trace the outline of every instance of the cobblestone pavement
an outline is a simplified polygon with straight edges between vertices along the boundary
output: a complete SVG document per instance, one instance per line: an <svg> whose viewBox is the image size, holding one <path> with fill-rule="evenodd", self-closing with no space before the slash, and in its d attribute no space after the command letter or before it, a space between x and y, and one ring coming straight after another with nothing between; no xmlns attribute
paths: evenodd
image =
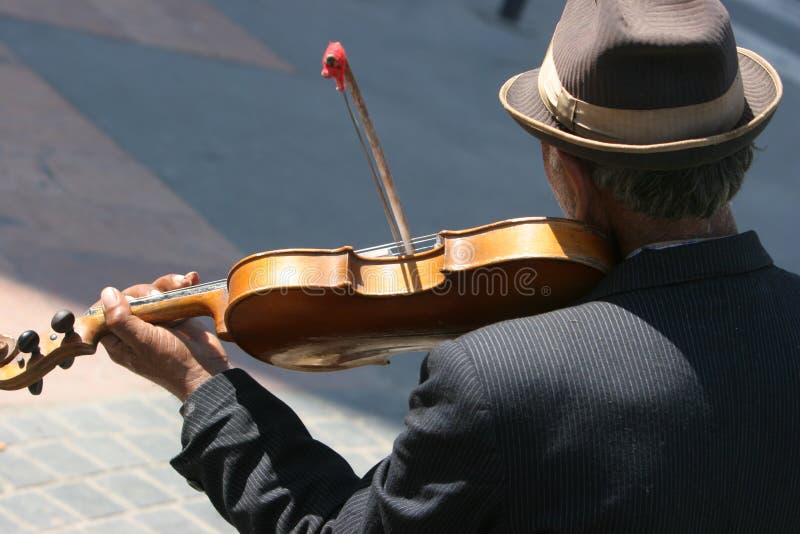
<svg viewBox="0 0 800 534"><path fill-rule="evenodd" d="M181 417L176 413L179 405L175 398L153 391L99 402L76 402L45 408L29 407L20 413L1 412L0 439L7 446L0 454L0 532L7 534L21 532L102 533L182 532L186 533L233 532L232 528L216 512L203 494L192 489L167 463L178 452ZM314 437L335 447L350 463L358 475L363 474L388 452L399 427L300 391L283 390L280 395L303 419Z"/></svg>
<svg viewBox="0 0 800 534"><path fill-rule="evenodd" d="M465 228L517 216L559 214L538 160L537 147L513 125L497 103L498 86L511 74L536 66L545 52L561 3L530 0L518 26L503 24L494 16L500 0L351 0L296 2L269 0L0 0L0 331L15 336L25 329L46 327L54 311L65 307L78 312L94 301L104 285L123 287L171 272L199 271L205 280L222 277L245 254L277 248L363 246L389 241L389 234L345 110L331 83L319 78L321 53L330 38L344 41L388 157L414 234L422 235L448 228ZM72 369L48 374L42 396L34 398L24 392L0 392L0 532L231 532L202 495L191 489L167 464L179 446L180 420L174 400L112 364L101 352L94 358L80 358ZM800 247L796 247L799 159L793 156L800 105L800 11L792 0L732 0L726 3L732 14L738 41L774 61L786 84L784 103L760 142L761 151L734 206L741 230L755 228L779 265L800 272ZM386 454L402 425L408 392L416 381L420 356L396 357L390 369L361 369L335 375L292 373L264 366L231 347L231 358L294 407L314 435L346 457L360 474Z"/></svg>

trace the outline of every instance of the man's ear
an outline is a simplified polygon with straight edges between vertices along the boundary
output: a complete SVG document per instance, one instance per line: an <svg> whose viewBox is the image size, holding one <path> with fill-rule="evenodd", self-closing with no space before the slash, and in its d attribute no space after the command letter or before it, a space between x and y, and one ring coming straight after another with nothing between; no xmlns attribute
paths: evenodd
<svg viewBox="0 0 800 534"><path fill-rule="evenodd" d="M588 221L590 214L591 202L596 199L597 191L592 178L592 167L590 163L560 150L556 149L564 170L564 178L573 195L574 205L574 209L573 218L582 221Z"/></svg>

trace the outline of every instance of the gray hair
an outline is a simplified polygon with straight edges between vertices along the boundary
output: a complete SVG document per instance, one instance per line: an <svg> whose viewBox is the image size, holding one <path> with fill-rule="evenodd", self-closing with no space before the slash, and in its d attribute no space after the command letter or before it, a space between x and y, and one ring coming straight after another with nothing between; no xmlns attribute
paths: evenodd
<svg viewBox="0 0 800 534"><path fill-rule="evenodd" d="M670 219L693 218L709 218L732 199L739 190L743 182L744 176L753 161L754 149L752 144L731 155L714 163L675 171L651 171L617 167L595 164L592 175L593 181L598 188L609 192L627 208L654 218Z"/></svg>

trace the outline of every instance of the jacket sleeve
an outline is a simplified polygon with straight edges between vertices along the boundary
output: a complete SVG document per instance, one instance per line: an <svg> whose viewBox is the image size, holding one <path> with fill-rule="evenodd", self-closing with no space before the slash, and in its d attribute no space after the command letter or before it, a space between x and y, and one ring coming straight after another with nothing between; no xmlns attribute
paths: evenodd
<svg viewBox="0 0 800 534"><path fill-rule="evenodd" d="M359 480L342 457L312 437L291 409L240 370L230 370L209 380L184 403L183 451L171 461L174 468L192 483L203 488L218 511L242 533L291 532L478 532L498 523L503 484L503 471L491 422L491 412L471 360L455 341L437 346L423 362L420 384L411 394L405 429L395 441L391 454Z"/></svg>

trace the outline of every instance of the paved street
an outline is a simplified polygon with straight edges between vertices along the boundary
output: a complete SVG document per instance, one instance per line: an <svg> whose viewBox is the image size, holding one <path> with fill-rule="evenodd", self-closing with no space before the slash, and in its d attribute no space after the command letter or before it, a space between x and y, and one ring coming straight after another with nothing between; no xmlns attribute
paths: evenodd
<svg viewBox="0 0 800 534"><path fill-rule="evenodd" d="M0 0L0 331L16 336L27 328L43 329L58 308L84 310L107 284L122 287L170 272L199 271L205 280L225 277L228 268L247 253L287 247L368 246L392 239L340 95L319 75L321 54L329 40L343 40L379 133L415 235L529 215L560 215L542 174L537 145L513 124L497 102L497 90L506 77L540 63L561 4L530 0L517 27L501 23L492 15L500 3L486 0L290 2L247 0ZM192 491L166 464L180 446L177 402L97 354L47 377L40 398L21 392L0 392L0 532L106 532L230 532L201 494ZM800 273L800 248L797 240L800 163L793 155L800 108L800 4L794 0L729 0L739 42L772 60L784 78L786 95L777 116L759 143L762 150L734 207L741 229L756 229L779 265ZM231 357L296 409L316 437L340 451L360 474L389 451L402 422L408 393L416 380L421 354L396 357L389 368L371 368L336 374L297 374L262 365L230 346Z"/></svg>
<svg viewBox="0 0 800 534"><path fill-rule="evenodd" d="M23 410L4 409L0 437L8 448L0 454L0 531L4 534L52 529L56 532L100 533L183 532L189 533L232 532L232 528L217 515L204 495L192 489L166 462L179 451L180 418L177 412L178 402L170 396L156 392L146 391L94 402L60 403L28 406ZM273 389L297 411L315 437L333 445L347 457L356 473L363 474L391 448L391 440L398 428L381 419L336 404L307 393L276 385Z"/></svg>

